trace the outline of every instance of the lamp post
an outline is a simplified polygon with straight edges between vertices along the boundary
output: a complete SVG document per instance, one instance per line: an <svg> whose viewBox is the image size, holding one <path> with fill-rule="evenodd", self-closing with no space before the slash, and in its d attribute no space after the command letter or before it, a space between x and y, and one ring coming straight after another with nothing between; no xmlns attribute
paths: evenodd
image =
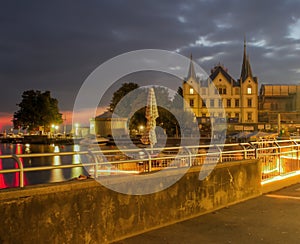
<svg viewBox="0 0 300 244"><path fill-rule="evenodd" d="M58 128L59 130L59 126L54 124L51 125L52 130L51 131L53 136L55 136L55 133L56 135Z"/></svg>
<svg viewBox="0 0 300 244"><path fill-rule="evenodd" d="M79 124L77 123L75 123L75 137L78 137L79 133Z"/></svg>
<svg viewBox="0 0 300 244"><path fill-rule="evenodd" d="M55 125L53 123L51 126L51 137L55 137L54 136Z"/></svg>

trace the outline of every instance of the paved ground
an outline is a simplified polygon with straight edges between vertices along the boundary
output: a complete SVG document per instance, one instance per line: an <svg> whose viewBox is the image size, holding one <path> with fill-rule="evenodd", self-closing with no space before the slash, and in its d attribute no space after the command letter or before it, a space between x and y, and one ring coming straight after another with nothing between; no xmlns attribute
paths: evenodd
<svg viewBox="0 0 300 244"><path fill-rule="evenodd" d="M244 244L251 243L300 243L300 184L298 184L279 191L256 198L227 208L186 221L182 222L117 242L119 244L127 244L170 243L174 244L191 243L240 243Z"/></svg>

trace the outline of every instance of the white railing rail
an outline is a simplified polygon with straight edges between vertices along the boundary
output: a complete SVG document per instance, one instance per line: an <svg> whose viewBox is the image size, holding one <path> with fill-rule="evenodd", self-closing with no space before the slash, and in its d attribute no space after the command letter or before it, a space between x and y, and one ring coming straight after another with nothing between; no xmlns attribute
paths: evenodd
<svg viewBox="0 0 300 244"><path fill-rule="evenodd" d="M83 167L88 168L95 178L96 178L104 172L107 174L142 173L154 171L163 168L186 167L194 166L203 164L205 159L210 156L219 156L218 163L224 163L252 159L260 159L262 164L262 180L282 174L300 170L300 139L293 139L295 140L266 141L247 143L212 145L205 145L178 147L129 149L115 150L101 150L97 148L94 150L66 152L23 154L0 155L0 160L5 160L10 159L17 163L19 168L1 169L0 174L19 173L19 187L24 188L24 173L28 172L58 169L68 169L78 167ZM47 166L27 167L23 167L22 159L29 158L63 156L73 156L75 155L84 156L86 161L79 164L53 165ZM213 148L217 150L209 150Z"/></svg>

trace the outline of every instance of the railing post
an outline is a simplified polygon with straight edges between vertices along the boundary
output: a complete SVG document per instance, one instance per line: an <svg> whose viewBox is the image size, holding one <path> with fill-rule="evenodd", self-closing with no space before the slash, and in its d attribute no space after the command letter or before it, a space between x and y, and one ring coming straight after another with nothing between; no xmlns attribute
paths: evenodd
<svg viewBox="0 0 300 244"><path fill-rule="evenodd" d="M277 153L278 167L278 172L280 176L281 174L281 150L280 146L277 142L273 143L277 146L277 151L276 155Z"/></svg>
<svg viewBox="0 0 300 244"><path fill-rule="evenodd" d="M215 145L219 151L219 162L222 163L223 161L223 156L222 151L218 145Z"/></svg>
<svg viewBox="0 0 300 244"><path fill-rule="evenodd" d="M23 165L20 159L16 154L12 154L13 160L14 158L17 163L18 163L19 171L19 187L22 188L24 187L24 170Z"/></svg>
<svg viewBox="0 0 300 244"><path fill-rule="evenodd" d="M255 153L255 159L258 159L259 155L258 157L258 148L256 146L254 150L256 151L254 151Z"/></svg>
<svg viewBox="0 0 300 244"><path fill-rule="evenodd" d="M88 152L91 156L94 161L94 178L97 179L98 175L98 162L97 158L91 150L89 148Z"/></svg>
<svg viewBox="0 0 300 244"><path fill-rule="evenodd" d="M146 151L143 147L142 152L143 150L146 155L147 155L148 159L148 172L151 172L152 170L152 165L151 154L148 153L148 151Z"/></svg>
<svg viewBox="0 0 300 244"><path fill-rule="evenodd" d="M244 159L247 159L247 151L245 147L245 146L240 143L240 145L243 149L244 155Z"/></svg>
<svg viewBox="0 0 300 244"><path fill-rule="evenodd" d="M297 161L298 171L300 169L299 158L300 154L299 156L299 151L300 147L298 144L297 146Z"/></svg>
<svg viewBox="0 0 300 244"><path fill-rule="evenodd" d="M192 154L190 150L185 146L182 148L187 151L189 156L189 167L193 166L192 165Z"/></svg>

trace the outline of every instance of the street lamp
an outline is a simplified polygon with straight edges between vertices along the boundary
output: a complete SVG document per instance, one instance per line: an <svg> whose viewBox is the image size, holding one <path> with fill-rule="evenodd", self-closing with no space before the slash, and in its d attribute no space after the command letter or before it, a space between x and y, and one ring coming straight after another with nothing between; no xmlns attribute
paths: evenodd
<svg viewBox="0 0 300 244"><path fill-rule="evenodd" d="M51 127L52 134L56 134L58 129L59 129L59 126L54 124L52 124Z"/></svg>
<svg viewBox="0 0 300 244"><path fill-rule="evenodd" d="M139 134L141 134L143 132L144 128L143 124L142 126L141 124L139 127Z"/></svg>

